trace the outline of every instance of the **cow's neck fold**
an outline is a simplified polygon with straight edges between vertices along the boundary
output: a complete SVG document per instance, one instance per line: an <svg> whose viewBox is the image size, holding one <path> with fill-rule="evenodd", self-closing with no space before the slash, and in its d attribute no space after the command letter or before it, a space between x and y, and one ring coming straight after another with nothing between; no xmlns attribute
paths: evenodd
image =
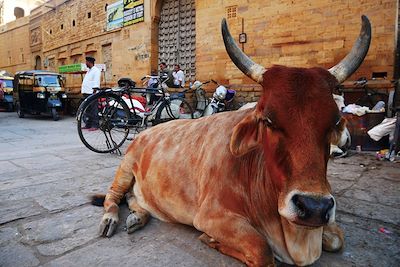
<svg viewBox="0 0 400 267"><path fill-rule="evenodd" d="M322 228L315 229L311 230L293 225L279 215L278 210L278 200L280 189L273 179L275 179L274 175L283 175L277 171L275 174L273 169L278 170L278 168L273 168L267 167L265 157L261 148L246 155L244 160L245 164L241 168L243 173L242 177L247 177L249 192L247 215L259 232L265 236L276 256L280 259L288 263L292 262L294 264L301 265L313 263L321 255Z"/></svg>

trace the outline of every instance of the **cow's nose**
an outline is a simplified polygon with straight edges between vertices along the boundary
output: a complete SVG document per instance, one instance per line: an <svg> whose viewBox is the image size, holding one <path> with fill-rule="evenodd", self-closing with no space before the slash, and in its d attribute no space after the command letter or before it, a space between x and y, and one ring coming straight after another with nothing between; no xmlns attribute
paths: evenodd
<svg viewBox="0 0 400 267"><path fill-rule="evenodd" d="M293 204L296 206L296 211L299 222L302 224L313 226L317 226L326 225L329 221L332 212L331 212L334 206L334 199L331 197L324 197L310 196L297 194L292 197Z"/></svg>

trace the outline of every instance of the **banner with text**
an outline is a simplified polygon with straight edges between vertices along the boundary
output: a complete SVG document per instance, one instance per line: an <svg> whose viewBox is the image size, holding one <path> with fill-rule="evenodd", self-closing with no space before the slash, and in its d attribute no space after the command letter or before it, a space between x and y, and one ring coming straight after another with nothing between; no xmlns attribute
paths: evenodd
<svg viewBox="0 0 400 267"><path fill-rule="evenodd" d="M143 22L144 20L144 0L123 0L124 5L123 18L123 26L128 26L139 22Z"/></svg>
<svg viewBox="0 0 400 267"><path fill-rule="evenodd" d="M124 8L124 4L123 0L121 0L107 6L107 31L113 30L119 28L123 26Z"/></svg>

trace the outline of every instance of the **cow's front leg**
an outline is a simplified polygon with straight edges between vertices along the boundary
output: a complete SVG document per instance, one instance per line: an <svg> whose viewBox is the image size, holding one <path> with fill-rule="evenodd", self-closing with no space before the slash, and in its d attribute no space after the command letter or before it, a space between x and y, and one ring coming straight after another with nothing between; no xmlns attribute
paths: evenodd
<svg viewBox="0 0 400 267"><path fill-rule="evenodd" d="M342 249L344 245L344 235L342 229L335 223L331 224L323 227L323 236L322 238L323 250L330 252L336 252Z"/></svg>
<svg viewBox="0 0 400 267"><path fill-rule="evenodd" d="M99 235L107 237L111 237L116 230L119 219L118 213L119 209L118 205L123 197L127 193L134 183L135 180L127 159L129 159L127 154L124 159L118 168L112 184L106 195L104 203L104 207L105 213L100 223L99 230Z"/></svg>
<svg viewBox="0 0 400 267"><path fill-rule="evenodd" d="M221 213L209 215L205 217L201 215L195 217L194 225L197 229L204 232L199 238L202 241L211 247L225 254L240 260L248 266L275 266L273 254L266 240L254 227L250 225L248 221L239 215L232 214L228 211L221 211Z"/></svg>
<svg viewBox="0 0 400 267"><path fill-rule="evenodd" d="M127 233L130 234L146 225L146 224L149 220L150 216L150 213L146 210L139 206L133 193L133 187L131 191L126 196L129 208L131 212L127 218L126 221Z"/></svg>

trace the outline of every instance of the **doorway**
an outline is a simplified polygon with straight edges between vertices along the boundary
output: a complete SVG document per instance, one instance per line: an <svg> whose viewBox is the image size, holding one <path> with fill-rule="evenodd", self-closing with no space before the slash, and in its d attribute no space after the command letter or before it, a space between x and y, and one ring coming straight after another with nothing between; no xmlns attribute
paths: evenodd
<svg viewBox="0 0 400 267"><path fill-rule="evenodd" d="M165 62L171 70L174 64L180 64L181 68L185 73L186 81L194 81L196 72L195 64L196 50L195 52L196 40L195 17L195 0L164 0L162 4L160 15L159 29L158 44L159 42L158 57L158 63Z"/></svg>

